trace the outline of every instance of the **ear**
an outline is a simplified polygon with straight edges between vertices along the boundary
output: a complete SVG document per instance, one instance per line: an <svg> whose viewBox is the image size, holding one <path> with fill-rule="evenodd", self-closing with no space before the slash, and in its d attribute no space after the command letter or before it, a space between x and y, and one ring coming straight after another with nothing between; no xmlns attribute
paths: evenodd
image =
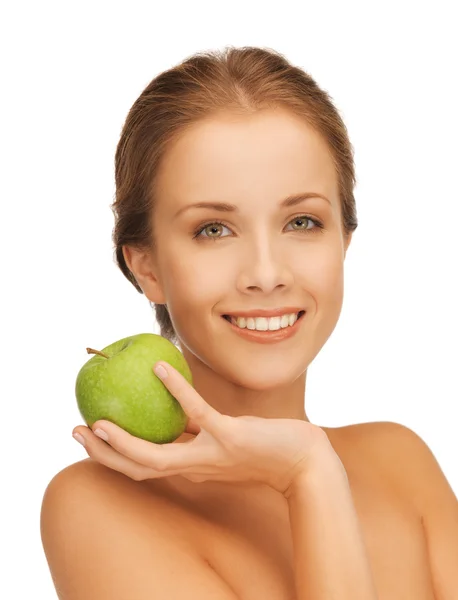
<svg viewBox="0 0 458 600"><path fill-rule="evenodd" d="M159 304L165 304L166 300L163 291L158 274L158 270L152 255L151 251L145 250L139 250L129 246L124 245L122 249L123 255L127 266L134 276L138 284L147 298L152 302Z"/></svg>

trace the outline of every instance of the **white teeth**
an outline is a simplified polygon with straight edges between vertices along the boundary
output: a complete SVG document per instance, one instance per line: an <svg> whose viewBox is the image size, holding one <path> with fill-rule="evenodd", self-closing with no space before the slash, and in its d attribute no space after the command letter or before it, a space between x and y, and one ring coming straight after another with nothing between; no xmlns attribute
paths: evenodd
<svg viewBox="0 0 458 600"><path fill-rule="evenodd" d="M268 331L274 331L294 325L298 317L298 313L292 313L278 317L272 317L268 318L260 317L252 318L234 317L230 317L231 323L241 328L246 328L250 330Z"/></svg>

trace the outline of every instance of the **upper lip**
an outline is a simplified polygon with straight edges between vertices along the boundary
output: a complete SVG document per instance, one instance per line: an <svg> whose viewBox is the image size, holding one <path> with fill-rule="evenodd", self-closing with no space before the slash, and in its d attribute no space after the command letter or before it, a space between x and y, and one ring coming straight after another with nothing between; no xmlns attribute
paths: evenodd
<svg viewBox="0 0 458 600"><path fill-rule="evenodd" d="M245 318L252 317L252 318L259 317L274 317L286 314L293 313L297 313L301 311L304 311L303 307L291 306L283 307L271 309L254 309L246 311L243 310L226 313L222 316L245 317Z"/></svg>

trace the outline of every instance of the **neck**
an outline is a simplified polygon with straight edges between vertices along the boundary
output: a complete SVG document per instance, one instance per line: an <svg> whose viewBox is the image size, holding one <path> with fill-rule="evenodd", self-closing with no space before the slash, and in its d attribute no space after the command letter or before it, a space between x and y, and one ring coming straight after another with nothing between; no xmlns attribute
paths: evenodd
<svg viewBox="0 0 458 600"><path fill-rule="evenodd" d="M240 379L246 376L246 369L240 369L241 373L233 374L222 369L220 372L201 361L183 345L182 352L191 369L193 377L193 386L205 401L221 413L231 416L256 416L266 418L282 418L303 420L309 422L304 405L305 399L306 371L296 377L286 385L282 383L276 386L274 381L257 381L251 373L251 379ZM278 378L285 379L285 375L277 374Z"/></svg>

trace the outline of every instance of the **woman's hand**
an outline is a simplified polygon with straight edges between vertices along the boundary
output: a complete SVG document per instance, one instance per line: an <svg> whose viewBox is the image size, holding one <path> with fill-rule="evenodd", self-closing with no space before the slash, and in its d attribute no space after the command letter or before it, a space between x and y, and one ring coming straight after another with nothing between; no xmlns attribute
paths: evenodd
<svg viewBox="0 0 458 600"><path fill-rule="evenodd" d="M335 454L325 432L319 427L308 422L295 419L270 419L251 416L232 417L220 413L207 403L178 371L166 362L161 361L169 376L161 381L179 402L189 418L186 431L198 435L185 443L154 444L136 437L109 421L101 420L94 423L91 429L80 425L73 431L83 436L86 450L91 458L138 481L175 475L180 475L194 482L203 482L208 480L230 482L262 482L286 496L293 481L324 455ZM93 434L99 428L107 434L107 443Z"/></svg>

